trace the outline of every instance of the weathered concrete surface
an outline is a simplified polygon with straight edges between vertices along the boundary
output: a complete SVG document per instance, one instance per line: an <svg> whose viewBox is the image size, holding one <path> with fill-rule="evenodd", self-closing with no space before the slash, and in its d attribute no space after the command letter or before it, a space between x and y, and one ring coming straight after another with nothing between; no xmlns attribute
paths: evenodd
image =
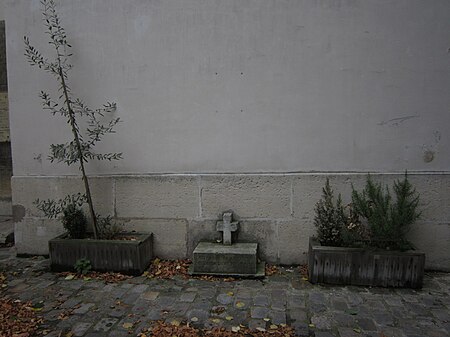
<svg viewBox="0 0 450 337"><path fill-rule="evenodd" d="M70 84L73 91L93 107L110 100L118 102L118 111L113 115L124 119L116 134L108 138L102 149L123 152L125 159L114 164L102 163L91 166L94 174L199 173L252 173L256 172L363 171L400 172L405 169L427 171L448 171L450 166L450 139L447 135L450 77L447 52L450 27L450 4L444 0L427 1L421 0L320 0L288 0L280 2L269 0L213 0L207 1L189 0L147 1L95 0L86 5L59 0L58 9L74 53ZM77 169L35 160L38 155L47 156L49 144L66 140L66 122L42 111L38 93L43 88L53 94L57 87L53 78L44 72L29 67L24 56L22 39L25 34L47 56L53 55L43 30L39 3L26 0L7 0L5 14L7 29L7 53L14 163L17 175L58 175L77 173Z"/></svg>
<svg viewBox="0 0 450 337"><path fill-rule="evenodd" d="M33 202L37 199L43 200L52 199L61 199L70 194L84 193L84 186L81 177L77 176L68 176L64 177L12 177L12 189L14 190L13 199L13 206L21 206L25 208L26 216L33 217L38 217L43 216L43 213L37 209ZM95 212L104 216L114 214L114 199L113 180L109 177L91 177L89 179ZM87 208L84 209L87 213Z"/></svg>
<svg viewBox="0 0 450 337"><path fill-rule="evenodd" d="M119 217L154 218L193 218L198 216L199 200L199 194L197 180L195 177L189 176L178 177L174 176L143 176L139 177L132 177L116 178L116 195L121 197L116 199L116 212Z"/></svg>
<svg viewBox="0 0 450 337"><path fill-rule="evenodd" d="M0 216L12 216L12 204L10 196L9 198L0 198Z"/></svg>
<svg viewBox="0 0 450 337"><path fill-rule="evenodd" d="M2 85L0 82L0 143L5 142L10 142L9 117L8 94L7 92L2 92ZM7 158L2 158L2 161L6 159ZM0 31L1 29L1 23L0 25ZM0 57L0 63L1 61L1 55ZM1 36L1 31L0 34ZM0 66L1 68L1 63Z"/></svg>
<svg viewBox="0 0 450 337"><path fill-rule="evenodd" d="M257 256L258 248L258 243L234 243L231 245L225 245L222 243L200 242L194 250L193 255L193 267L192 272L195 274L208 274L231 275L256 275L258 258Z"/></svg>
<svg viewBox="0 0 450 337"><path fill-rule="evenodd" d="M321 196L327 175L336 194L342 193L344 203L349 203L352 183L358 190L364 186L366 174L340 174L317 174L247 175L182 175L92 177L94 192L94 200L100 210L106 214L117 215L119 220L124 222L127 229L153 232L155 236L155 254L163 258L190 257L198 241L221 239L214 226L224 211L231 209L240 221L240 228L236 235L239 242L258 242L261 258L271 263L294 264L305 263L309 237L315 234L314 219L314 206ZM442 174L410 174L410 178L421 196L421 205L424 209L423 216L413 227L409 235L414 245L426 253L426 268L450 271L450 218L445 203L450 197L450 191L447 187L450 175ZM78 177L13 177L16 223L26 219L20 226L24 231L28 223L45 223L46 219L31 205L35 198L63 197L69 191L82 191ZM29 237L24 238L17 248L22 253L33 253L42 252L46 245L34 236L28 245L23 244ZM402 175L373 174L374 180L390 184L396 179L402 179ZM30 226L31 233L36 233L36 224Z"/></svg>
<svg viewBox="0 0 450 337"><path fill-rule="evenodd" d="M190 220L188 225L187 256L192 256L193 251L197 245L201 241L205 241L214 242L217 240L221 240L221 234L216 231L216 220Z"/></svg>
<svg viewBox="0 0 450 337"><path fill-rule="evenodd" d="M14 233L14 222L13 222L11 217L8 217L0 216L0 244L2 243L5 244L12 234L13 237Z"/></svg>
<svg viewBox="0 0 450 337"><path fill-rule="evenodd" d="M39 255L48 255L49 253L48 241L64 233L64 229L60 221L52 219L52 220L45 218L35 218L27 217L14 224L15 246L17 254L22 255L34 254Z"/></svg>
<svg viewBox="0 0 450 337"><path fill-rule="evenodd" d="M307 221L300 220L294 219L296 220L284 221L277 221L278 235L278 254L279 258L277 262L278 263L286 265L304 263L306 260L308 248L308 243L309 237L316 234L316 230L311 219Z"/></svg>
<svg viewBox="0 0 450 337"><path fill-rule="evenodd" d="M201 193L202 216L206 218L218 219L225 209L232 209L236 218L287 218L291 216L290 202L291 194L291 180L289 176L257 175L213 175L209 176L202 176L201 181Z"/></svg>
<svg viewBox="0 0 450 337"><path fill-rule="evenodd" d="M188 225L186 220L182 219L119 219L118 222L123 223L126 230L134 230L138 232L153 233L153 251L155 256L168 259L186 258L187 229Z"/></svg>
<svg viewBox="0 0 450 337"><path fill-rule="evenodd" d="M449 271L450 261L450 222L443 223L425 222L421 222L414 225L408 236L412 243L413 242L417 249L426 253L426 268L432 270L444 270Z"/></svg>
<svg viewBox="0 0 450 337"><path fill-rule="evenodd" d="M279 247L278 232L278 228L276 222L271 221L249 220L241 220L239 232L237 233L239 242L257 242L259 245L259 255L262 260L271 263L277 263L279 258L278 247Z"/></svg>

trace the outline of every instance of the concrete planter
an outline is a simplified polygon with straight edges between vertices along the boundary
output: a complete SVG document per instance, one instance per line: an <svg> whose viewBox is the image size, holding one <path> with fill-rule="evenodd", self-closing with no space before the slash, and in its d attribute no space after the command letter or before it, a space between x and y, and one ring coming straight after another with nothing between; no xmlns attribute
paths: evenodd
<svg viewBox="0 0 450 337"><path fill-rule="evenodd" d="M132 235L137 240L104 240L82 239L68 239L66 234L57 237L49 241L49 252L52 271L62 271L73 270L73 267L77 260L84 258L90 261L93 270L100 271L111 271L134 275L139 275L143 273L149 265L153 257L152 234L134 233L124 233L123 236Z"/></svg>
<svg viewBox="0 0 450 337"><path fill-rule="evenodd" d="M309 269L309 279L311 283L321 283L371 286L421 288L423 283L425 259L425 253L414 251L403 252L339 247L322 246L315 238L310 238L309 245L308 267Z"/></svg>

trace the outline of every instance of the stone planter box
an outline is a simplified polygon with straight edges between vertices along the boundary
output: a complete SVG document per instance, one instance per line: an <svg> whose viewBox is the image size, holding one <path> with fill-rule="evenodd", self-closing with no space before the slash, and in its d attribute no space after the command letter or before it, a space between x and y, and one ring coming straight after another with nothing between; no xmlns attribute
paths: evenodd
<svg viewBox="0 0 450 337"><path fill-rule="evenodd" d="M153 257L152 234L134 233L125 233L121 236L131 236L137 240L105 240L83 239L68 239L66 233L49 241L49 252L52 271L62 271L73 270L73 267L77 260L84 258L89 260L94 271L117 272L133 275L140 275L147 269Z"/></svg>
<svg viewBox="0 0 450 337"><path fill-rule="evenodd" d="M414 251L403 252L339 247L322 246L315 238L310 238L309 245L308 267L309 269L309 279L311 283L319 283L391 287L400 287L421 288L423 283L425 259L425 253Z"/></svg>

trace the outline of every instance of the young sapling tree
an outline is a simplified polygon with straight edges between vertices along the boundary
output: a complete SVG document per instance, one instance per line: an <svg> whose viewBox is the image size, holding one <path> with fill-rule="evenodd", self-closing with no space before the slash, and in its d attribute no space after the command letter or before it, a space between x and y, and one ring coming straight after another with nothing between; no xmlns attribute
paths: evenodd
<svg viewBox="0 0 450 337"><path fill-rule="evenodd" d="M97 238L99 233L97 222L97 216L94 210L91 192L85 164L92 160L117 160L122 158L122 153L98 153L93 150L105 135L115 132L114 127L120 122L119 118L112 118L107 123L102 122L106 114L116 111L116 104L109 102L98 109L91 109L80 99L74 96L69 85L69 72L72 68L70 61L72 46L68 43L66 34L57 12L54 0L41 0L43 19L50 44L54 50L55 54L54 59L50 60L44 57L35 47L31 45L28 37L24 36L25 48L25 55L30 65L40 68L53 76L58 83L59 98L55 100L46 91L41 91L40 96L42 100L43 108L50 111L52 115L58 115L66 119L72 140L66 143L58 144L51 144L49 158L51 162L62 162L68 165L78 164L83 180L85 193L81 197L76 195L59 200L36 200L37 207L50 217L55 217L63 211L68 201L85 201L88 205L95 238Z"/></svg>

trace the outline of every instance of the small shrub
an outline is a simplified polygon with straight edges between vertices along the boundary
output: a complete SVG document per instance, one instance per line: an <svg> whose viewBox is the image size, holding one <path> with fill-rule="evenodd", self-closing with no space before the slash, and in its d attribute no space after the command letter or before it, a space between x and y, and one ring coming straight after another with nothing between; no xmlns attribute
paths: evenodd
<svg viewBox="0 0 450 337"><path fill-rule="evenodd" d="M317 229L318 239L323 245L338 246L342 246L342 231L347 224L347 218L345 215L340 193L335 203L334 198L333 191L327 178L325 186L322 190L322 199L317 202L315 209L315 216L314 223Z"/></svg>
<svg viewBox="0 0 450 337"><path fill-rule="evenodd" d="M359 216L355 212L351 203L345 207L349 210L348 211L347 223L344 227L341 232L342 246L348 247L361 248L366 247L370 241L370 233L366 225L361 222Z"/></svg>
<svg viewBox="0 0 450 337"><path fill-rule="evenodd" d="M113 239L122 231L123 227L123 226L114 222L111 216L101 217L99 216L97 217L98 221L98 230L99 238L108 240Z"/></svg>
<svg viewBox="0 0 450 337"><path fill-rule="evenodd" d="M393 230L393 234L397 237L404 238L409 231L412 224L419 219L422 213L418 208L420 197L412 185L407 178L406 172L403 181L398 180L394 184L394 192L396 196L396 203L391 208L391 218Z"/></svg>
<svg viewBox="0 0 450 337"><path fill-rule="evenodd" d="M68 232L70 237L74 239L81 239L86 236L87 220L85 215L83 211L74 204L70 204L63 209L63 214L61 219L64 227Z"/></svg>
<svg viewBox="0 0 450 337"><path fill-rule="evenodd" d="M79 274L84 275L91 271L92 267L90 262L88 259L82 258L83 259L78 259L74 265L74 267L75 271Z"/></svg>
<svg viewBox="0 0 450 337"><path fill-rule="evenodd" d="M419 196L408 180L406 172L403 181L398 180L394 184L395 202L393 203L388 186L383 189L382 184L374 182L368 174L365 188L361 193L353 189L352 194L352 204L356 214L367 222L368 228L370 231L370 245L381 248L387 249L404 250L411 249L412 245L405 237L411 226L420 216L421 212L418 212Z"/></svg>

